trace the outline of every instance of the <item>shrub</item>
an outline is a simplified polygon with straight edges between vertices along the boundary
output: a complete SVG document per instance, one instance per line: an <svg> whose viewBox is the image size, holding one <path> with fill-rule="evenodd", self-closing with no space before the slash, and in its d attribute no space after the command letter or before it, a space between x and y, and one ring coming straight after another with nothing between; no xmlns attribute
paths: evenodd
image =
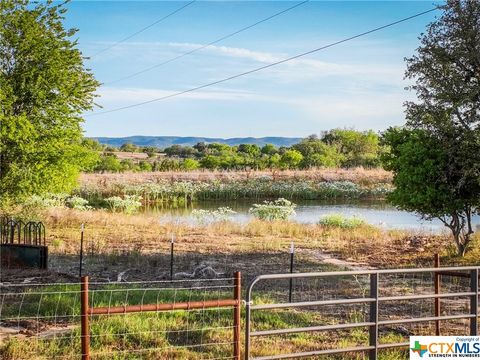
<svg viewBox="0 0 480 360"><path fill-rule="evenodd" d="M80 210L88 210L92 209L92 207L88 205L88 200L85 199L81 197L75 195L66 199L65 202L66 206L73 209Z"/></svg>
<svg viewBox="0 0 480 360"><path fill-rule="evenodd" d="M348 218L341 214L330 214L322 217L319 221L319 225L329 227L333 227L347 229L355 228L367 224L364 220L357 217L352 217Z"/></svg>
<svg viewBox="0 0 480 360"><path fill-rule="evenodd" d="M319 183L318 187L321 194L326 198L344 197L349 198L358 198L362 195L363 189L358 185L352 182L348 181L336 181L332 182L325 182Z"/></svg>
<svg viewBox="0 0 480 360"><path fill-rule="evenodd" d="M123 198L116 196L105 199L105 200L109 207L112 212L123 212L127 214L131 214L136 212L142 205L141 200L142 200L141 196L135 195L125 195Z"/></svg>
<svg viewBox="0 0 480 360"><path fill-rule="evenodd" d="M65 202L68 196L67 194L47 194L43 196L33 195L26 201L24 205L29 207L40 208L65 207Z"/></svg>
<svg viewBox="0 0 480 360"><path fill-rule="evenodd" d="M286 220L290 217L295 215L296 204L293 203L283 198L280 198L274 201L266 201L262 204L253 204L253 207L249 209L249 213L250 213L255 217L262 220L271 221L282 220Z"/></svg>
<svg viewBox="0 0 480 360"><path fill-rule="evenodd" d="M188 170L195 170L200 168L200 162L194 159L188 158L184 160L182 166L183 164L183 169Z"/></svg>
<svg viewBox="0 0 480 360"><path fill-rule="evenodd" d="M237 213L228 207L220 207L216 210L202 210L204 209L197 210L193 210L191 214L198 222L203 223L208 223L226 221L231 220L232 216Z"/></svg>

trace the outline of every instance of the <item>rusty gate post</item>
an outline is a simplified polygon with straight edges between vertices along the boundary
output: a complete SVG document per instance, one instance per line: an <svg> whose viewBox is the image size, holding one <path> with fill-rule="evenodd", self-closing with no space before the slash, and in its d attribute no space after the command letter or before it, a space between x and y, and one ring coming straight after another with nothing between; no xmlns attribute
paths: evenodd
<svg viewBox="0 0 480 360"><path fill-rule="evenodd" d="M441 275L437 272L435 272L434 277L434 286L435 294L438 295L440 294L440 289ZM439 317L440 315L441 310L440 303L440 298L436 296L435 301L435 317ZM440 336L440 320L435 320L435 332L436 336ZM435 254L434 263L434 267L436 268L440 268L440 258L438 253Z"/></svg>
<svg viewBox="0 0 480 360"><path fill-rule="evenodd" d="M89 303L88 298L89 282L88 276L83 276L81 279L81 342L82 356L82 360L90 360L90 356L89 352L90 348L90 342L89 319Z"/></svg>
<svg viewBox="0 0 480 360"><path fill-rule="evenodd" d="M233 336L234 346L233 352L234 352L233 356L234 360L240 360L241 338L241 278L241 272L235 272L234 283L234 297L236 301L236 305L234 307L234 332Z"/></svg>

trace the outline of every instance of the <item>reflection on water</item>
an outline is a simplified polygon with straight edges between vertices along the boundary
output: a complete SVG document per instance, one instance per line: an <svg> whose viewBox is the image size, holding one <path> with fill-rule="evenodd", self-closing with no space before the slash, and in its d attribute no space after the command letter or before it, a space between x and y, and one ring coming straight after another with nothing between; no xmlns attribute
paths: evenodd
<svg viewBox="0 0 480 360"><path fill-rule="evenodd" d="M445 231L445 227L439 220L427 221L422 220L416 214L404 211L398 210L384 201L354 201L351 200L347 201L294 201L297 205L296 211L297 215L292 219L302 223L316 223L322 216L330 214L340 214L351 217L355 216L363 219L370 224L383 227L389 229L403 229L427 232L436 232ZM253 217L247 212L253 203L260 202L253 200L250 201L212 201L198 202L174 208L157 204L154 206L151 205L144 208L144 212L159 214L164 221L175 220L182 220L188 222L193 221L191 215L192 209L198 209L213 210L228 206L238 213L231 218L235 221L242 222L248 222ZM478 229L480 223L480 216L474 216L474 223Z"/></svg>

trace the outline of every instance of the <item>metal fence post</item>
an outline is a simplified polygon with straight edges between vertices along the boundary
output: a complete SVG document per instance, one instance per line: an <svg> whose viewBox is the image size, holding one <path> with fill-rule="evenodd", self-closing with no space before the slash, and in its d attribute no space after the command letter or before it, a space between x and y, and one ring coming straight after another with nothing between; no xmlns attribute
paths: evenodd
<svg viewBox="0 0 480 360"><path fill-rule="evenodd" d="M470 275L470 284L471 292L476 293L470 297L470 313L475 316L470 319L470 336L476 336L478 332L478 280L479 272L478 268L474 270L471 270Z"/></svg>
<svg viewBox="0 0 480 360"><path fill-rule="evenodd" d="M292 242L290 248L290 273L293 273L294 265L294 254L295 250L294 246L294 242ZM289 303L291 303L293 298L293 278L290 278L289 283Z"/></svg>
<svg viewBox="0 0 480 360"><path fill-rule="evenodd" d="M369 326L369 346L374 346L374 348L369 350L369 360L377 360L378 346L378 280L379 274L375 273L370 275L370 297L375 299L375 301L370 303L370 312L369 321L374 324Z"/></svg>
<svg viewBox="0 0 480 360"><path fill-rule="evenodd" d="M234 287L234 299L236 300L236 304L234 307L234 340L233 338L234 344L234 357L233 355L234 360L240 360L241 344L241 304L242 306L241 299L241 272L235 272Z"/></svg>
<svg viewBox="0 0 480 360"><path fill-rule="evenodd" d="M434 277L434 282L435 294L438 295L440 294L440 290L441 276L438 272L435 272ZM438 296L435 299L435 317L439 317L441 312L441 300ZM434 263L434 267L436 268L440 268L440 258L438 253L435 254ZM436 320L435 323L435 332L436 336L440 336L440 320Z"/></svg>
<svg viewBox="0 0 480 360"><path fill-rule="evenodd" d="M170 245L170 280L173 280L173 276L174 260L174 248L175 236L172 234Z"/></svg>
<svg viewBox="0 0 480 360"><path fill-rule="evenodd" d="M84 243L84 225L82 222L81 227L81 233L80 246L79 265L79 277L82 278L83 262Z"/></svg>
<svg viewBox="0 0 480 360"><path fill-rule="evenodd" d="M250 337L251 315L251 291L252 285L250 284L247 289L245 299L245 343L244 358L245 360L249 360L250 356Z"/></svg>
<svg viewBox="0 0 480 360"><path fill-rule="evenodd" d="M89 285L89 281L88 276L83 276L81 279L81 342L82 356L82 360L90 360L90 342L89 319L89 303L88 299Z"/></svg>

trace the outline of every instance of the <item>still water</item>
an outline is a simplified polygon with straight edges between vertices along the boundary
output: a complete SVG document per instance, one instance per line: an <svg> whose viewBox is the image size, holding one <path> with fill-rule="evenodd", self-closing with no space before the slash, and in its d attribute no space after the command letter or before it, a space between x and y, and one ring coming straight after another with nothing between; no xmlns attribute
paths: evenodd
<svg viewBox="0 0 480 360"><path fill-rule="evenodd" d="M314 201L296 201L297 206L296 211L296 215L291 219L301 223L316 223L323 216L331 214L341 214L348 217L357 217L366 221L367 223L387 229L398 229L432 233L436 233L447 230L445 226L438 220L428 221L422 220L416 214L399 210L384 201L338 201L334 202ZM186 207L175 208L158 206L145 208L144 212L158 214L163 221L178 221L193 222L194 218L190 215L193 209L215 210L221 207L229 207L237 213L231 217L231 220L244 223L253 218L248 211L253 203L259 203L259 201L250 200L252 201L216 201L196 202ZM478 231L480 229L480 217L475 215L474 223Z"/></svg>

